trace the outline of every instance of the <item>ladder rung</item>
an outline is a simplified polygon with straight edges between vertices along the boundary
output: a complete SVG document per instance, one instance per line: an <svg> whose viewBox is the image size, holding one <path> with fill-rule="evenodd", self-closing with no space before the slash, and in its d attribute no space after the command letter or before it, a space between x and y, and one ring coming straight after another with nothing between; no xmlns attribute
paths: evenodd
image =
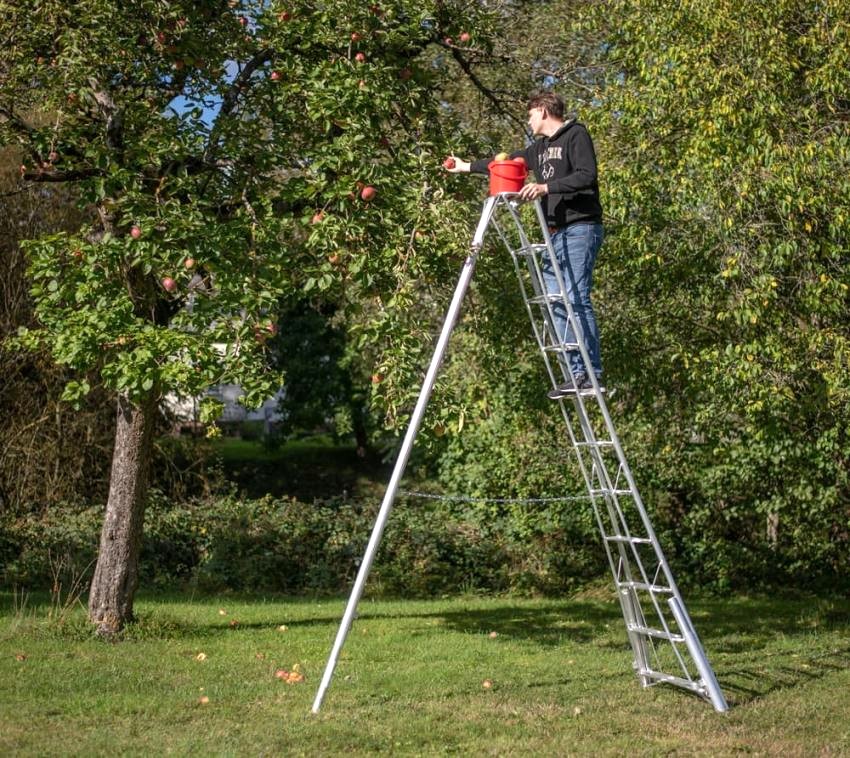
<svg viewBox="0 0 850 758"><path fill-rule="evenodd" d="M604 488L600 489L593 489L590 491L592 495L629 495L633 494L631 489L613 489Z"/></svg>
<svg viewBox="0 0 850 758"><path fill-rule="evenodd" d="M553 353L568 351L574 351L579 349L579 343L559 343L552 345L547 345L542 348L545 352L555 352Z"/></svg>
<svg viewBox="0 0 850 758"><path fill-rule="evenodd" d="M641 635L654 638L667 640L671 642L681 643L685 641L683 636L662 630L641 626L635 624L627 625L628 631Z"/></svg>
<svg viewBox="0 0 850 758"><path fill-rule="evenodd" d="M595 441L576 441L575 444L576 446L585 447L613 447L614 443L610 440L599 440Z"/></svg>
<svg viewBox="0 0 850 758"><path fill-rule="evenodd" d="M651 538L637 537L629 537L617 535L606 535L603 540L610 542L634 544L651 544L652 542Z"/></svg>
<svg viewBox="0 0 850 758"><path fill-rule="evenodd" d="M523 255L527 256L541 253L547 250L546 244L531 244L528 246L517 248L514 252L518 255Z"/></svg>
<svg viewBox="0 0 850 758"><path fill-rule="evenodd" d="M703 696L706 696L706 689L701 683L661 672L648 669L637 669L638 675L644 677L652 679L660 683L669 683L690 690Z"/></svg>
<svg viewBox="0 0 850 758"><path fill-rule="evenodd" d="M642 582L628 581L618 581L617 586L622 589L637 589L657 593L672 593L673 591L671 587L660 585L650 584Z"/></svg>
<svg viewBox="0 0 850 758"><path fill-rule="evenodd" d="M528 298L527 302L531 304L543 305L547 303L552 303L560 301L563 302L563 297L561 294L553 293L545 293L547 294L536 295Z"/></svg>

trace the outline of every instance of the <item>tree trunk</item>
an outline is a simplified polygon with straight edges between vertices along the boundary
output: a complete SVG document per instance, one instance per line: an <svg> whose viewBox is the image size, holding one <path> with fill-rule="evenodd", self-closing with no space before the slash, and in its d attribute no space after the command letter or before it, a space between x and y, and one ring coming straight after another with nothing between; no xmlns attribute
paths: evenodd
<svg viewBox="0 0 850 758"><path fill-rule="evenodd" d="M149 469L157 398L150 396L137 406L124 395L119 396L115 440L108 498L98 557L89 597L89 616L101 636L109 636L121 630L125 623L132 620L134 595L138 584L138 567L148 483Z"/></svg>

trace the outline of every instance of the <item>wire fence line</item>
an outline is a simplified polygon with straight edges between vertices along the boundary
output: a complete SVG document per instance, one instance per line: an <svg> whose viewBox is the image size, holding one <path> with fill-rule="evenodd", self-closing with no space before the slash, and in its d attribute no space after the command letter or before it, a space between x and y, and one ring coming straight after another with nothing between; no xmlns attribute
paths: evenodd
<svg viewBox="0 0 850 758"><path fill-rule="evenodd" d="M417 491L399 490L398 495L402 496L450 502L459 502L493 504L540 504L578 501L587 502L592 498L588 494L583 495L539 498L495 498L454 495L441 495Z"/></svg>

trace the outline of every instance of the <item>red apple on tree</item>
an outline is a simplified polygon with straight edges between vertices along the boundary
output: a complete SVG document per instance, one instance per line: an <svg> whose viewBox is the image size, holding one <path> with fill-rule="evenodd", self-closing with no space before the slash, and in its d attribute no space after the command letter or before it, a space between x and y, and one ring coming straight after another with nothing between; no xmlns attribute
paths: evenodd
<svg viewBox="0 0 850 758"><path fill-rule="evenodd" d="M363 52L359 52L355 55L355 59L358 63L362 63L366 61L366 56Z"/></svg>
<svg viewBox="0 0 850 758"><path fill-rule="evenodd" d="M443 40L446 45L453 45L453 39L450 37L445 37L444 40Z"/></svg>
<svg viewBox="0 0 850 758"><path fill-rule="evenodd" d="M130 230L130 236L134 239L139 239L143 233L138 225L133 225Z"/></svg>
<svg viewBox="0 0 850 758"><path fill-rule="evenodd" d="M324 211L317 211L313 216L310 223L314 225L319 223L323 220L324 216Z"/></svg>
<svg viewBox="0 0 850 758"><path fill-rule="evenodd" d="M471 37L471 35L467 32L462 32L460 35L460 41L464 42L464 43L469 41Z"/></svg>
<svg viewBox="0 0 850 758"><path fill-rule="evenodd" d="M278 20L282 22L288 22L292 17L291 13L287 11L283 11L278 14Z"/></svg>
<svg viewBox="0 0 850 758"><path fill-rule="evenodd" d="M244 16L240 16L239 18L239 22L243 27L248 25L248 19Z"/></svg>
<svg viewBox="0 0 850 758"><path fill-rule="evenodd" d="M372 384L378 384L383 380L383 376L379 373L376 373L372 375L371 380Z"/></svg>
<svg viewBox="0 0 850 758"><path fill-rule="evenodd" d="M196 262L195 259L190 257L191 258L187 258L184 262L184 267L187 269L192 269L195 265Z"/></svg>
<svg viewBox="0 0 850 758"><path fill-rule="evenodd" d="M161 281L162 287L168 292L173 292L177 287L175 280L170 277L164 277Z"/></svg>
<svg viewBox="0 0 850 758"><path fill-rule="evenodd" d="M378 192L374 187L366 185L360 192L361 199L368 202L374 198Z"/></svg>
<svg viewBox="0 0 850 758"><path fill-rule="evenodd" d="M352 42L358 42L362 39L362 35L358 32L357 33L356 31L351 33L350 38Z"/></svg>
<svg viewBox="0 0 850 758"><path fill-rule="evenodd" d="M273 71L270 76L271 81L276 81L280 80L281 76L280 72L276 71Z"/></svg>

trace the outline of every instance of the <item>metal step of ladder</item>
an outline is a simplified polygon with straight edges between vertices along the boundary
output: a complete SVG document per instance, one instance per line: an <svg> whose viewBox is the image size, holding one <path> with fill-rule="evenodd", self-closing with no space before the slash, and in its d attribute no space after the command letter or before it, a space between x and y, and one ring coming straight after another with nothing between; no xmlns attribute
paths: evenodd
<svg viewBox="0 0 850 758"><path fill-rule="evenodd" d="M587 489L615 583L635 661L635 670L643 687L663 682L684 688L709 700L719 712L729 709L695 631L639 493L618 438L605 399L605 392L591 370L592 389L577 391L558 402ZM533 203L534 218L527 223L522 216L529 211L521 206L515 195L507 193L488 198L483 213L512 258L522 296L552 387L573 382L568 361L569 352L580 351L585 367L591 365L581 328L570 301L564 272L560 271L540 201ZM562 308L578 344L560 343L555 327L554 304ZM544 263L552 267L558 283L557 292L548 292L543 275ZM526 228L533 229L538 241L532 240Z"/></svg>
<svg viewBox="0 0 850 758"><path fill-rule="evenodd" d="M567 433L592 503L593 510L609 562L634 657L634 668L641 684L646 687L661 683L673 684L708 699L719 712L728 708L680 595L636 487L608 411L603 390L591 371L592 388L572 393L569 402L558 401ZM541 266L545 255L554 259L551 240L539 200L522 209L514 192L489 197L484 206L467 256L367 546L312 707L318 713L351 626L417 434L447 346L488 230L492 228L511 255L532 329L553 388L572 379L566 363L570 351L580 350L586 365L591 365L580 329L566 294L563 276L555 264L560 291L551 294L545 287ZM572 344L561 341L554 328L553 304L563 304L578 340ZM541 241L530 240L520 214L533 207Z"/></svg>

